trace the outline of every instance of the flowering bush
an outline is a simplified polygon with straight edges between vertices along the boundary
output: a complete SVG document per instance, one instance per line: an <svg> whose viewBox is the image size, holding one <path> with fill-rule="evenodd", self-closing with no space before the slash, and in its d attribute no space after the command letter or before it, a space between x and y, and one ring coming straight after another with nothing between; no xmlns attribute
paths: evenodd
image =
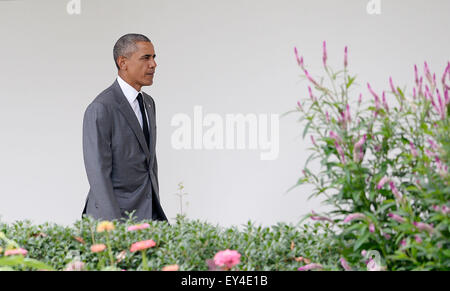
<svg viewBox="0 0 450 291"><path fill-rule="evenodd" d="M24 270L172 270L294 270L311 263L320 262L325 269L336 270L340 268L338 255L328 229L322 221L301 226L281 223L268 227L257 226L249 221L239 229L235 227L225 228L198 221L191 221L182 216L178 216L176 223L170 225L160 221L145 221L138 224L131 217L125 223L96 221L86 218L69 227L52 224L33 225L28 221L14 223L9 225L0 223L0 268ZM22 250L12 252L13 248Z"/></svg>
<svg viewBox="0 0 450 291"><path fill-rule="evenodd" d="M311 153L304 167L303 174L294 187L308 182L314 185L312 196L324 197L326 204L332 206L332 211L321 215L314 212L306 216L314 220L329 221L335 234L343 269L366 269L366 263L372 263L373 256L367 257L365 250L379 254L377 263L391 270L450 270L449 231L449 201L450 195L448 166L450 161L449 106L450 62L446 66L442 77L438 79L425 61L422 75L416 65L413 88L401 88L395 85L391 76L386 90L376 90L368 83L362 88L356 85L356 77L350 73L348 63L348 48L344 50L343 69L335 72L327 63L327 49L324 41L322 61L326 77L318 79L308 71L303 59L294 48L299 67L308 83L308 97L298 102L296 110L290 111L300 113L300 122L304 125L303 139L309 134L312 144ZM314 173L308 169L309 161L320 160L321 169Z"/></svg>

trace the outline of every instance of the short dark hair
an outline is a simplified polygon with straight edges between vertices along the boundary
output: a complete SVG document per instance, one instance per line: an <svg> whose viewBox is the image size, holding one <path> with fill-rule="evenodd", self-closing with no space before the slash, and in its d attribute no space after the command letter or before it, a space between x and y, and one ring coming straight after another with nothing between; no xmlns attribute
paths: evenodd
<svg viewBox="0 0 450 291"><path fill-rule="evenodd" d="M113 51L113 55L116 66L118 70L120 69L119 64L118 66L117 60L119 56L123 56L128 57L132 55L137 49L136 42L142 41L145 42L151 42L150 39L145 36L145 35L133 33L129 33L129 34L124 35L118 39L114 46Z"/></svg>

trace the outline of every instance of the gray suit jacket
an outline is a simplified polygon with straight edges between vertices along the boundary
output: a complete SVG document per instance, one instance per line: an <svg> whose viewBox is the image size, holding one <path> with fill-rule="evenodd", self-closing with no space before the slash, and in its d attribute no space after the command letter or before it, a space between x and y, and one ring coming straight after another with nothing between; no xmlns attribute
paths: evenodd
<svg viewBox="0 0 450 291"><path fill-rule="evenodd" d="M143 99L149 121L150 144L148 148L142 129L134 112L116 80L112 85L97 96L88 106L85 112L83 122L83 149L84 161L90 188L83 213L97 219L112 220L126 217L125 211L130 212L134 210L137 219L168 220L160 204L158 177L158 168L155 150L156 141L155 104L153 98L144 92Z"/></svg>

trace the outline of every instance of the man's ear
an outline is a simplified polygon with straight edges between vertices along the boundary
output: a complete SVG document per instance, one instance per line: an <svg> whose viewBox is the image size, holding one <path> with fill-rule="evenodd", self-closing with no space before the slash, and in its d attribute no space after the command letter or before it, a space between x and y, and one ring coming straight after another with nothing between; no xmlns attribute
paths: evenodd
<svg viewBox="0 0 450 291"><path fill-rule="evenodd" d="M123 56L119 56L117 59L117 63L120 69L122 70L126 70L127 66L126 59L127 58Z"/></svg>

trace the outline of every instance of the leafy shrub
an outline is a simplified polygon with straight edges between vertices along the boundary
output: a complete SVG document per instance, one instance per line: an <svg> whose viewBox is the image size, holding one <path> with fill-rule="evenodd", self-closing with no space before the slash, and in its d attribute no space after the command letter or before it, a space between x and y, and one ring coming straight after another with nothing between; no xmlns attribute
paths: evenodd
<svg viewBox="0 0 450 291"><path fill-rule="evenodd" d="M107 231L115 264L111 264L107 250L96 254L91 251L91 246L97 244L107 244L106 232L96 232L99 222L88 218L78 221L71 228L52 224L33 225L29 220L10 224L0 224L0 231L7 237L14 239L18 246L28 250L27 256L43 263L56 270L63 270L73 261L84 262L84 270L116 269L143 270L142 253L130 251L130 247L134 242L152 239L157 244L145 251L149 270L160 270L165 266L177 264L180 270L208 270L207 260L212 259L218 251L228 249L236 250L242 255L240 263L232 270L294 270L310 261L321 262L326 269L339 269L338 261L339 257L333 247L333 240L324 224L320 222L303 226L281 223L268 227L257 226L250 221L239 230L236 226L226 228L215 226L205 222L189 220L179 214L175 224L170 225L165 222L153 221L143 221L138 223L149 223L148 227L142 230L128 231L128 227L136 223L131 217L125 224L114 221L114 229ZM31 266L18 263L13 267L20 270L37 269L47 269L41 265ZM7 244L3 243L3 249L7 248ZM118 261L119 254L123 257Z"/></svg>
<svg viewBox="0 0 450 291"><path fill-rule="evenodd" d="M315 189L311 197L321 196L334 210L321 215L313 213L306 216L312 219L330 221L338 238L336 242L343 260L349 263L349 268L362 269L367 262L363 256L367 250L377 251L385 262L377 262L392 270L446 270L450 269L449 234L449 201L450 195L448 166L450 158L449 111L449 98L450 62L439 80L431 72L427 63L424 64L424 75L420 74L415 65L415 81L411 89L396 87L389 77L389 89L378 93L367 82L368 98L362 98L365 93L356 83L356 78L348 69L347 47L345 48L343 69L336 72L327 64L326 42L323 46L323 64L326 78L314 78L306 68L303 59L295 49L297 61L308 84L309 97L298 102L296 110L290 111L300 114L299 120L303 126L303 139L309 134L312 142L311 154L295 187L305 183L313 184ZM308 168L308 163L314 160L320 161L321 170L314 174Z"/></svg>

